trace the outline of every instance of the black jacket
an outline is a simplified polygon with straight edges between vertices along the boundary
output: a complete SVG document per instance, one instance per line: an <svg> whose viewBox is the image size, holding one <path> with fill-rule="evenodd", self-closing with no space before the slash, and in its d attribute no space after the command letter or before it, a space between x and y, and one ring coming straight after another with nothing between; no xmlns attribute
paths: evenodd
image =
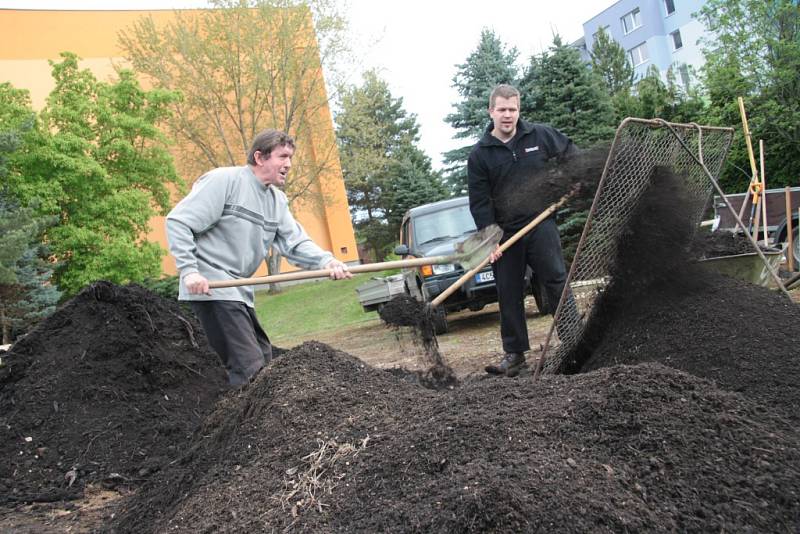
<svg viewBox="0 0 800 534"><path fill-rule="evenodd" d="M532 183L537 171L542 170L550 158L567 156L577 150L569 138L551 126L519 120L516 135L506 144L491 134L494 125L489 125L480 141L473 147L468 160L468 186L470 209L478 229L496 223L506 232L512 232L521 228L542 211L536 202L521 197L536 191L536 184ZM531 209L519 209L527 204Z"/></svg>

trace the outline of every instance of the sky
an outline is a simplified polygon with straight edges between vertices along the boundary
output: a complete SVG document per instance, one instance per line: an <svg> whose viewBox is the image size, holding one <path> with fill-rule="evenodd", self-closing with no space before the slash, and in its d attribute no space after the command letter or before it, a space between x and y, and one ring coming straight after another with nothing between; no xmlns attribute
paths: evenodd
<svg viewBox="0 0 800 534"><path fill-rule="evenodd" d="M582 37L582 24L612 4L616 0L509 0L497 4L484 0L341 0L341 11L349 20L351 43L357 66L350 71L349 83L360 85L362 71L374 68L387 83L394 98L402 98L405 111L416 115L420 130L420 147L430 156L434 169L442 168L442 153L466 144L471 141L454 138L456 132L444 120L460 97L451 85L459 63L463 64L477 46L483 28L491 29L509 47L517 47L522 64L549 46L556 32L568 43ZM0 0L0 8L33 9L172 9L204 7L208 4L203 0Z"/></svg>

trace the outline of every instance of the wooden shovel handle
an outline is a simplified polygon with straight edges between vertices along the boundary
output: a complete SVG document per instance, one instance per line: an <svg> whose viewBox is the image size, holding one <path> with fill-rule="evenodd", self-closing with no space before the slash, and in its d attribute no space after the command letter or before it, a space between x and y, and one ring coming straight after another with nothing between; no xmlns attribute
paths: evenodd
<svg viewBox="0 0 800 534"><path fill-rule="evenodd" d="M307 270L268 276L213 281L209 281L209 288L223 288L250 285L256 285L308 279L329 277L332 270L324 269L318 270ZM374 272L398 268L406 268L452 262L452 256L436 256L432 257L357 265L348 267L349 271L353 273Z"/></svg>

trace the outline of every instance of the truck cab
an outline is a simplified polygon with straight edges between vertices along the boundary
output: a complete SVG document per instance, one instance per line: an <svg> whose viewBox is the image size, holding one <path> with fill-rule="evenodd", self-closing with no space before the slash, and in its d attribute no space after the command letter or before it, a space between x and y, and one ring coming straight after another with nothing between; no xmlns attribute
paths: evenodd
<svg viewBox="0 0 800 534"><path fill-rule="evenodd" d="M412 208L403 217L400 233L400 243L394 252L405 259L455 254L455 246L477 230L469 208L468 197L459 197ZM491 265L487 265L435 310L434 323L437 333L447 332L446 314L467 308L473 311L481 310L486 304L498 301ZM406 291L419 300L428 302L434 299L463 275L465 270L459 263L425 266L404 271Z"/></svg>

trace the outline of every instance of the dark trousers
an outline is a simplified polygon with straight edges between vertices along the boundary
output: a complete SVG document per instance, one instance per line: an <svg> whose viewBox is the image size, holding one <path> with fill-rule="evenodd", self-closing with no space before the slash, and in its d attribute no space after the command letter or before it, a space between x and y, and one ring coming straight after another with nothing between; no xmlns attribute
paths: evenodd
<svg viewBox="0 0 800 534"><path fill-rule="evenodd" d="M501 257L493 266L499 302L502 344L505 352L521 353L530 349L524 303L526 288L524 277L527 265L531 268L542 285L553 312L559 301L566 279L566 272L558 229L554 219L550 218L544 221L535 229L506 250ZM574 307L574 301L570 300L570 304Z"/></svg>
<svg viewBox="0 0 800 534"><path fill-rule="evenodd" d="M253 309L243 303L234 301L191 301L190 305L201 323L211 346L218 354L228 374L229 383L234 387L248 383L257 372L269 362L272 357L272 347L268 337L260 325Z"/></svg>

